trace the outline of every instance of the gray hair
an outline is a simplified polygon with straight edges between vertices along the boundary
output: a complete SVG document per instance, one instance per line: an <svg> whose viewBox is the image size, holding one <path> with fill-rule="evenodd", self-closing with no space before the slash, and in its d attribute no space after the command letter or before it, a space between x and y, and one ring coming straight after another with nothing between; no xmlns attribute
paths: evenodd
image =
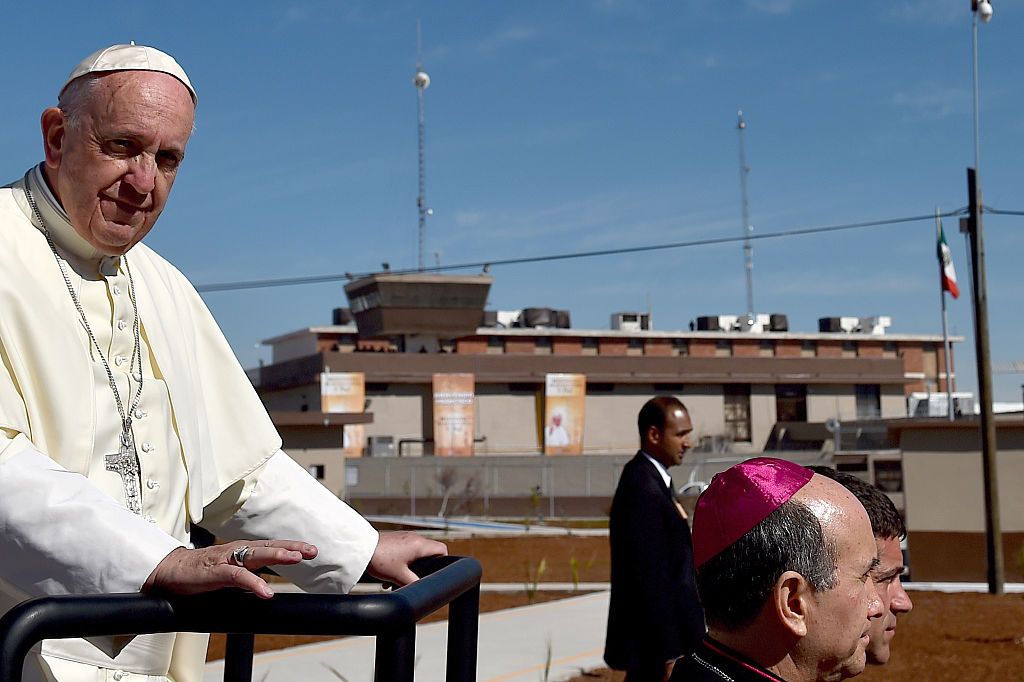
<svg viewBox="0 0 1024 682"><path fill-rule="evenodd" d="M90 74L71 81L60 94L57 106L63 112L65 121L68 128L75 130L79 129L91 96L96 87L98 75Z"/></svg>
<svg viewBox="0 0 1024 682"><path fill-rule="evenodd" d="M708 623L729 630L735 630L752 622L767 601L777 580L785 571L795 571L805 578L815 591L828 591L836 585L837 553L834 541L826 535L817 516L803 503L790 499L730 546L697 568L697 586Z"/></svg>

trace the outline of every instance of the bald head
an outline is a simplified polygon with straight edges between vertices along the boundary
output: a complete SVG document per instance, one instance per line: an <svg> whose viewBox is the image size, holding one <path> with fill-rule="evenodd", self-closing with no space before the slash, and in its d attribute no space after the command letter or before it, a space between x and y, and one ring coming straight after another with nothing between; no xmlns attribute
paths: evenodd
<svg viewBox="0 0 1024 682"><path fill-rule="evenodd" d="M882 605L871 574L879 562L877 550L867 512L855 496L843 486L834 480L815 474L809 483L794 496L808 507L819 521L826 536L834 543L836 564L834 586L828 591L811 590L801 594L798 587L791 595L792 601L800 604L782 620L785 628L799 638L793 648L792 659L793 665L804 671L806 679L835 680L860 674L864 670L871 626L882 614Z"/></svg>
<svg viewBox="0 0 1024 682"><path fill-rule="evenodd" d="M695 554L725 532L727 545L713 544L697 567L697 583L711 634L789 680L835 680L862 671L869 623L882 613L869 573L878 561L868 516L856 498L840 484L788 462L763 458L742 463L719 475L699 501L694 520Z"/></svg>

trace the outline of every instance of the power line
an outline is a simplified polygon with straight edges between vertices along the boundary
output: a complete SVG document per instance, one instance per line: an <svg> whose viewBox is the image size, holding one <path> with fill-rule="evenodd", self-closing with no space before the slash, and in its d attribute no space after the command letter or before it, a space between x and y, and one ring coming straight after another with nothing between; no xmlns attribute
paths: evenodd
<svg viewBox="0 0 1024 682"><path fill-rule="evenodd" d="M1008 210L1002 210L984 206L982 210L985 213L989 213L997 215L1011 215L1024 216L1024 211Z"/></svg>
<svg viewBox="0 0 1024 682"><path fill-rule="evenodd" d="M748 240L764 240L845 231L928 220L935 220L936 214L922 215L826 226L803 228L768 233L746 234L741 236L721 237L679 242L527 257L489 260L440 266L399 270L389 270L387 274L403 274L430 273L510 265L514 265L637 253L733 243ZM197 286L197 291L205 293L322 283L356 279L380 273L376 272L356 273L347 272L342 274L215 283ZM939 218L965 215L966 207L939 214ZM994 209L985 209L989 212L996 213Z"/></svg>

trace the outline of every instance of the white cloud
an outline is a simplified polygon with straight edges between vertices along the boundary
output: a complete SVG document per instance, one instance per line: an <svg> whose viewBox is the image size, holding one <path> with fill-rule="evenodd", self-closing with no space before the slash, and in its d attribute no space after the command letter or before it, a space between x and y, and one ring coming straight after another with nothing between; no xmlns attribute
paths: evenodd
<svg viewBox="0 0 1024 682"><path fill-rule="evenodd" d="M461 227L472 227L480 224L483 219L484 215L481 211L470 211L460 210L455 212L455 224Z"/></svg>
<svg viewBox="0 0 1024 682"><path fill-rule="evenodd" d="M781 15L791 13L795 8L796 4L796 0L746 0L746 4L748 8L754 11L769 14Z"/></svg>
<svg viewBox="0 0 1024 682"><path fill-rule="evenodd" d="M897 0L885 4L888 16L897 20L916 23L923 22L946 25L969 20L970 6L966 0Z"/></svg>
<svg viewBox="0 0 1024 682"><path fill-rule="evenodd" d="M475 47L479 52L494 52L509 46L531 41L540 35L540 31L534 28L522 26L512 26L500 30L488 36L482 38L476 42Z"/></svg>
<svg viewBox="0 0 1024 682"><path fill-rule="evenodd" d="M823 271L802 270L799 277L788 275L763 277L764 293L774 296L790 295L805 298L868 297L891 294L909 294L926 292L931 285L921 277L906 273L876 273L866 278L863 271L846 268L837 268Z"/></svg>
<svg viewBox="0 0 1024 682"><path fill-rule="evenodd" d="M962 88L931 85L922 85L911 91L898 92L893 96L892 101L895 106L904 111L907 120L940 119L969 112L970 96L966 89Z"/></svg>

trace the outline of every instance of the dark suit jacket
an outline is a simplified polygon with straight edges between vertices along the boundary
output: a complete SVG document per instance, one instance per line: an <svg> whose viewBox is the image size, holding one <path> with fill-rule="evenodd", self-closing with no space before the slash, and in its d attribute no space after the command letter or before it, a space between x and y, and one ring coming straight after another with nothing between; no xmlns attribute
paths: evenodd
<svg viewBox="0 0 1024 682"><path fill-rule="evenodd" d="M690 528L674 503L674 497L654 465L639 453L624 466L613 500L610 519L611 567L611 592L606 644L604 658L612 669L629 670L657 665L686 654L695 649L705 635L703 611L696 593Z"/></svg>

